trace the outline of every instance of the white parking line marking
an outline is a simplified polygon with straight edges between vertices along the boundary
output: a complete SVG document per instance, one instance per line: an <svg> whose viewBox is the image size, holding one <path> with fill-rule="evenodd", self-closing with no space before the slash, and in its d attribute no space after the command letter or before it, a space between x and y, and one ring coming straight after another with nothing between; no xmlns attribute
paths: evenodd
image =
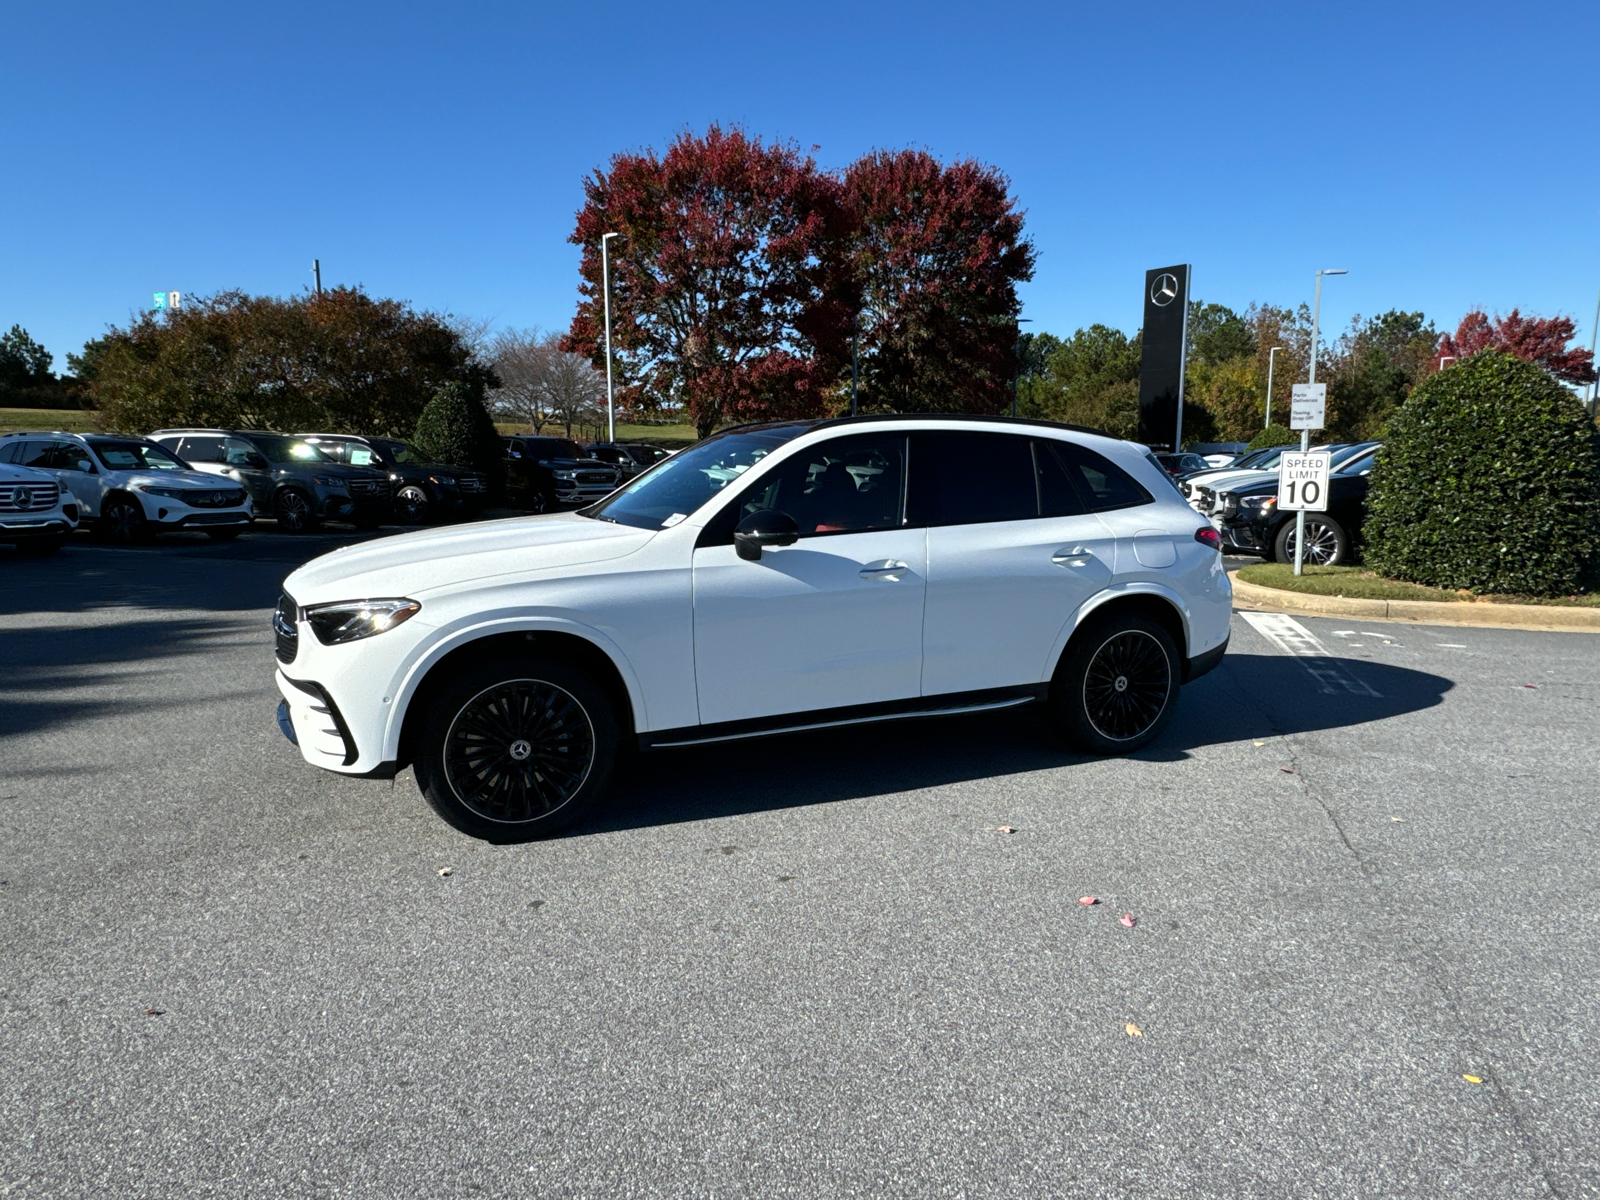
<svg viewBox="0 0 1600 1200"><path fill-rule="evenodd" d="M1442 648L1467 648L1466 644L1439 643L1435 643L1436 646Z"/></svg>
<svg viewBox="0 0 1600 1200"><path fill-rule="evenodd" d="M1378 698L1380 694L1350 674L1341 660L1330 655L1327 649L1310 630L1286 614L1244 612L1239 614L1280 651L1301 660L1324 694L1348 693Z"/></svg>

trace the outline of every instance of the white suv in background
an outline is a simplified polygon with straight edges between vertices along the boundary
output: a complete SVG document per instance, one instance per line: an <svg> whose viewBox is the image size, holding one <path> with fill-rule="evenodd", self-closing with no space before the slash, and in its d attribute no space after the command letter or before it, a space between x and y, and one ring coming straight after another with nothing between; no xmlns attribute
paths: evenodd
<svg viewBox="0 0 1600 1200"><path fill-rule="evenodd" d="M525 840L567 828L597 799L624 747L655 749L864 722L1036 705L1069 743L1094 754L1129 753L1155 739L1172 714L1180 685L1215 667L1228 645L1231 593L1216 530L1198 519L1144 447L1044 421L919 416L774 423L727 430L669 458L588 509L388 537L317 558L288 576L275 621L280 726L308 762L339 772L387 778L408 762L435 811L462 831L493 841Z"/></svg>
<svg viewBox="0 0 1600 1200"><path fill-rule="evenodd" d="M150 439L117 435L24 432L0 435L0 462L33 468L52 476L80 507L83 519L94 519L96 532L127 545L160 531L201 530L217 541L231 539L252 523L252 506L244 488L196 470Z"/></svg>
<svg viewBox="0 0 1600 1200"><path fill-rule="evenodd" d="M0 461L0 542L13 542L22 554L32 556L47 555L59 550L79 522L79 508L69 493L65 493L53 477L44 472Z"/></svg>

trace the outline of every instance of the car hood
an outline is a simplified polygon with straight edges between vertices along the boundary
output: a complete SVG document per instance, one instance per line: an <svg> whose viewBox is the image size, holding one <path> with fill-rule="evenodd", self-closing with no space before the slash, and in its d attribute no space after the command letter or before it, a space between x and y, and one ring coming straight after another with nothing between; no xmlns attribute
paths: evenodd
<svg viewBox="0 0 1600 1200"><path fill-rule="evenodd" d="M333 551L302 566L285 580L285 590L303 605L354 599L407 596L419 599L433 590L509 573L552 568L571 568L628 555L655 537L655 532L565 513L446 527L381 538Z"/></svg>
<svg viewBox="0 0 1600 1200"><path fill-rule="evenodd" d="M0 483L55 483L56 479L47 472L33 468L16 466L9 464L0 463Z"/></svg>
<svg viewBox="0 0 1600 1200"><path fill-rule="evenodd" d="M160 471L146 471L128 471L124 476L124 485L136 487L146 485L157 487L204 490L208 492L231 489L225 483L219 483L217 475L194 470ZM239 489L242 485L229 481L233 490Z"/></svg>
<svg viewBox="0 0 1600 1200"><path fill-rule="evenodd" d="M1276 484L1279 478L1279 473L1276 469L1269 471L1249 471L1229 473L1216 478L1203 480L1203 484L1218 493L1225 491L1237 491L1268 483Z"/></svg>

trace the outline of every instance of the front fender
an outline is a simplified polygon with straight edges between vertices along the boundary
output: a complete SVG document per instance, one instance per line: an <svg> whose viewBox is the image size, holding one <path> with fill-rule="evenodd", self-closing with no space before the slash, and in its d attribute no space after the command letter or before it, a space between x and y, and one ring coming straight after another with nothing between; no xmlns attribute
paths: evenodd
<svg viewBox="0 0 1600 1200"><path fill-rule="evenodd" d="M499 634L527 632L557 632L574 635L596 646L616 667L626 689L636 728L648 728L644 694L632 665L615 641L599 630L568 618L545 614L508 614L488 619L467 618L463 623L439 628L435 637L418 645L397 673L390 693L394 699L384 728L382 758L386 761L397 760L405 715L421 683L433 666L453 651L482 638Z"/></svg>

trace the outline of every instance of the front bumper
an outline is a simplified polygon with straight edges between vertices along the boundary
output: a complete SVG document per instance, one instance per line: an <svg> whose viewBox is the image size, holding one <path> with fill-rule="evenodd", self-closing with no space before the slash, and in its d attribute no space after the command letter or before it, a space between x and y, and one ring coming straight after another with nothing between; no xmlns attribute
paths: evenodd
<svg viewBox="0 0 1600 1200"><path fill-rule="evenodd" d="M0 519L0 541L12 541L43 537L62 536L72 532L73 526L64 517L52 515L42 518L20 518Z"/></svg>
<svg viewBox="0 0 1600 1200"><path fill-rule="evenodd" d="M1224 521L1213 519L1212 523L1221 535L1225 551L1231 551L1256 555L1261 555L1267 552L1266 541L1258 530L1253 522Z"/></svg>
<svg viewBox="0 0 1600 1200"><path fill-rule="evenodd" d="M311 681L292 679L279 669L276 674L276 682L283 699L279 707L278 723L287 738L300 748L303 756L315 765L337 769L353 765L359 757L359 749L339 709L322 685Z"/></svg>
<svg viewBox="0 0 1600 1200"><path fill-rule="evenodd" d="M617 484L594 485L578 485L568 484L564 481L557 481L555 495L557 503L563 507L572 508L584 507L605 498L616 490Z"/></svg>
<svg viewBox="0 0 1600 1200"><path fill-rule="evenodd" d="M223 528L230 527L245 528L253 524L253 514L246 510L192 511L173 517L171 509L161 509L158 516L152 519L152 524L163 530L194 528Z"/></svg>

